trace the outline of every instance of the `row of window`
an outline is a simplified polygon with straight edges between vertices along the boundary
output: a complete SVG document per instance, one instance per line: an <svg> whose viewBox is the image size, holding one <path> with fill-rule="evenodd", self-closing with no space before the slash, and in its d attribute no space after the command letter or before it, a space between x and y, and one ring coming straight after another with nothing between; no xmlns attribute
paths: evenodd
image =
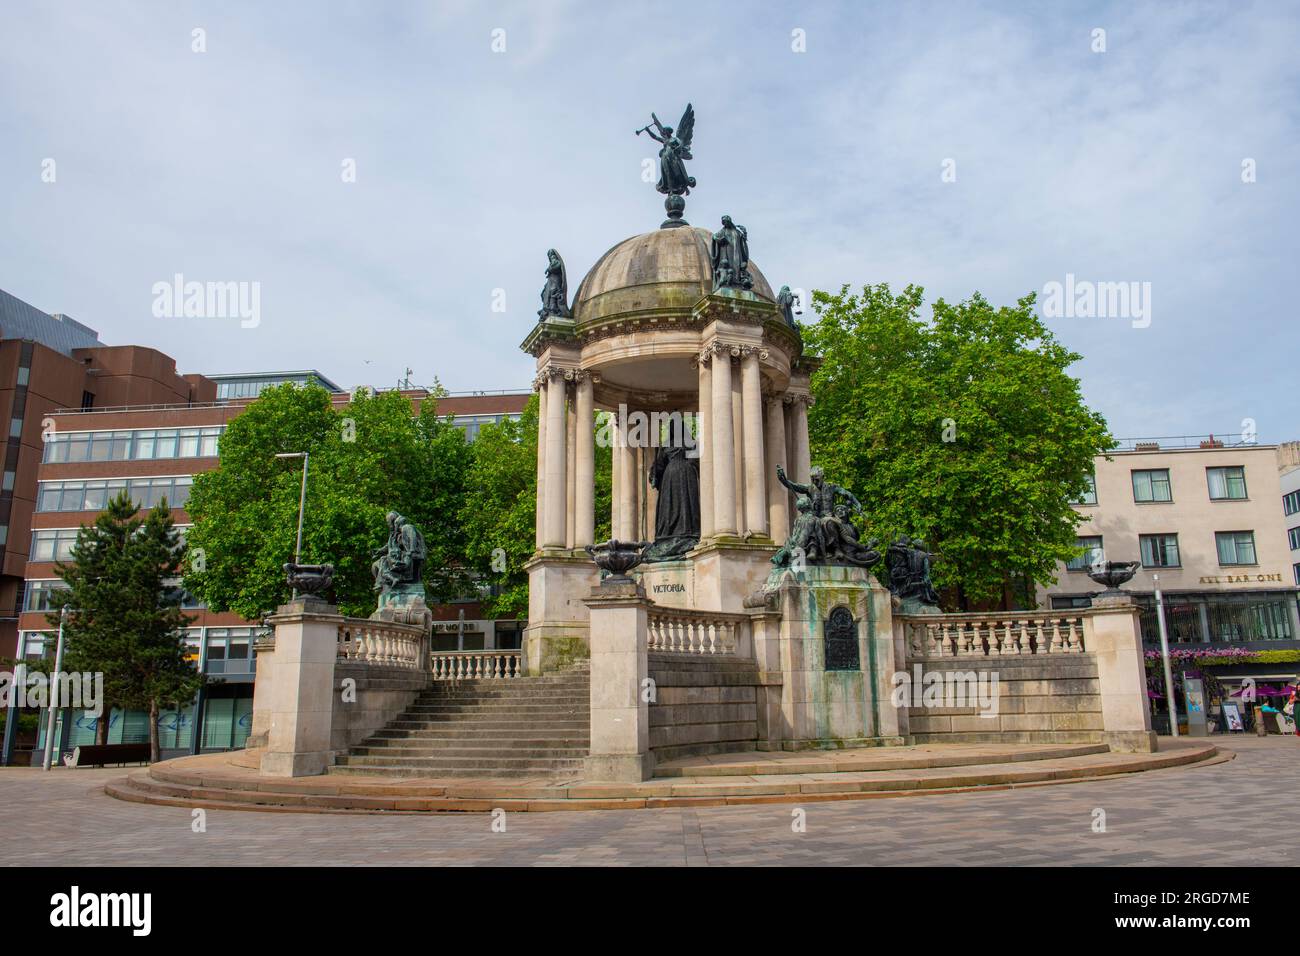
<svg viewBox="0 0 1300 956"><path fill-rule="evenodd" d="M155 506L164 499L173 508L183 508L188 500L193 480L191 475L164 477L53 481L39 482L36 511L41 512L60 512L98 511L107 507L107 502L127 490L138 507L147 509Z"/></svg>
<svg viewBox="0 0 1300 956"><path fill-rule="evenodd" d="M1143 567L1152 568L1173 568L1182 566L1177 533L1141 534L1139 540L1140 559ZM1257 565L1255 544L1253 531L1215 532L1215 539L1218 562L1221 566ZM1066 564L1067 570L1074 571L1085 570L1098 560L1103 560L1103 536L1084 536L1076 539L1076 546L1083 549L1083 553Z"/></svg>
<svg viewBox="0 0 1300 956"><path fill-rule="evenodd" d="M218 456L218 440L226 426L212 426L200 428L145 429L109 431L55 433L45 443L43 461L47 463L146 460Z"/></svg>
<svg viewBox="0 0 1300 956"><path fill-rule="evenodd" d="M255 658L251 649L259 627L232 627L187 628L182 632L181 638L186 650L186 658L197 667L201 659L207 674L249 674L255 670ZM45 657L54 650L53 633L46 631L25 631L20 635L19 657L30 660Z"/></svg>
<svg viewBox="0 0 1300 956"><path fill-rule="evenodd" d="M1284 515L1290 515L1300 511L1300 489L1284 495L1283 499Z"/></svg>
<svg viewBox="0 0 1300 956"><path fill-rule="evenodd" d="M1172 487L1169 469L1137 469L1130 471L1134 501L1138 503L1163 502L1172 502ZM1210 500L1242 500L1248 497L1243 466L1226 466L1206 468L1207 486ZM1095 476L1088 476L1088 489L1079 500L1079 504L1097 504Z"/></svg>
<svg viewBox="0 0 1300 956"><path fill-rule="evenodd" d="M71 561L72 553L80 528L63 528L61 529L41 529L33 532L29 561ZM182 544L189 529L190 525L176 525L175 528L179 534Z"/></svg>

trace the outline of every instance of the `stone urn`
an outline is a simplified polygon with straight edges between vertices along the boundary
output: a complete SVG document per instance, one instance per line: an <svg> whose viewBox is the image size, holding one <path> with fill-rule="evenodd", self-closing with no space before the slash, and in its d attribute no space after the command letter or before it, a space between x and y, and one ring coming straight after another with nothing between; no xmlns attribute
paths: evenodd
<svg viewBox="0 0 1300 956"><path fill-rule="evenodd" d="M1140 567L1139 562L1099 561L1088 568L1087 573L1092 580L1106 587L1098 596L1106 598L1112 598L1126 594L1119 586L1129 581Z"/></svg>
<svg viewBox="0 0 1300 956"><path fill-rule="evenodd" d="M301 594L316 597L329 588L333 582L335 571L333 564L303 564L285 563L283 567L286 577L286 583Z"/></svg>
<svg viewBox="0 0 1300 956"><path fill-rule="evenodd" d="M642 563L644 549L651 543L647 541L633 542L623 542L612 539L593 546L589 545L584 548L604 574L602 584L620 584L633 582L626 573Z"/></svg>

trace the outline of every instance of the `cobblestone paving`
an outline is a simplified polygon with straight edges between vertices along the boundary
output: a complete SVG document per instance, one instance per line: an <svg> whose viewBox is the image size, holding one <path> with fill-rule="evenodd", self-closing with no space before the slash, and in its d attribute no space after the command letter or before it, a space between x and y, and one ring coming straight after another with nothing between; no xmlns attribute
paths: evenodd
<svg viewBox="0 0 1300 956"><path fill-rule="evenodd" d="M753 807L506 814L504 833L492 832L492 818L485 814L398 816L207 811L207 832L193 833L190 810L118 802L102 793L103 782L123 775L123 770L58 770L0 769L0 832L5 833L4 864L131 865L688 865L1162 865L1300 865L1300 808L1293 796L1300 782L1300 738L1231 738L1220 746L1237 752L1237 759L1216 766L1180 768L1101 781L983 793ZM1107 833L1093 833L1094 809L1105 810ZM806 833L793 832L796 809L806 814Z"/></svg>

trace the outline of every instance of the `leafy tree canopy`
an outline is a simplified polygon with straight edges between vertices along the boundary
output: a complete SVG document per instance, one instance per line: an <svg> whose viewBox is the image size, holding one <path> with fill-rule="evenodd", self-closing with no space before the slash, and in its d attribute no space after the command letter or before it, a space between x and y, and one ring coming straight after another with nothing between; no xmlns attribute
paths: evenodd
<svg viewBox="0 0 1300 956"><path fill-rule="evenodd" d="M213 610L231 610L248 619L259 619L291 596L281 566L294 558L302 459L276 459L276 453L307 451L310 457L304 526L302 562L335 564L334 595L344 614L366 616L376 607L370 566L374 551L387 542L385 515L389 509L402 513L424 532L428 549L425 578L430 604L460 595L468 585L460 517L464 479L472 453L461 429L436 413L436 395L425 401L417 417L408 398L395 391L370 394L360 390L347 405L335 409L325 388L289 384L267 389L229 424L221 439L219 469L196 476L187 508L193 520L185 585Z"/></svg>
<svg viewBox="0 0 1300 956"><path fill-rule="evenodd" d="M912 285L896 295L883 283L852 294L846 284L837 294L815 291L813 301L819 320L803 329L808 348L823 358L810 383L816 401L808 416L812 457L832 479L854 490L864 503L867 533L887 541L902 533L922 537L940 556L933 568L936 585L956 595L958 605L996 600L1015 582L1051 583L1056 562L1074 557L1077 517L1069 503L1084 494L1095 456L1113 446L1104 417L1084 405L1078 381L1066 370L1082 357L1062 346L1034 313L1032 293L1012 306L994 307L978 294L956 305L938 299L928 321L921 317L923 290Z"/></svg>

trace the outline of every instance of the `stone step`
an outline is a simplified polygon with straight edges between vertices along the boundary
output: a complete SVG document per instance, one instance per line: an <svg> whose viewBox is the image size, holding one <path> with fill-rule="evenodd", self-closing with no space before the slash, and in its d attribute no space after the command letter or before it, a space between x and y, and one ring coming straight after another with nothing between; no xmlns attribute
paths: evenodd
<svg viewBox="0 0 1300 956"><path fill-rule="evenodd" d="M384 729L361 742L361 746L383 746L385 742L408 741L461 741L472 740L476 746L505 748L534 746L589 747L589 734L570 733L560 736L539 736L535 734L512 736L503 735L499 732L478 730L394 730Z"/></svg>
<svg viewBox="0 0 1300 956"><path fill-rule="evenodd" d="M589 715L591 709L585 704L559 705L555 706L535 705L495 705L480 707L442 704L438 705L415 706L407 708L401 716L405 718L416 717L425 717L434 718L446 715L482 714L490 716L567 717L573 718Z"/></svg>
<svg viewBox="0 0 1300 956"><path fill-rule="evenodd" d="M357 755L349 754L338 759L337 765L351 767L402 767L414 769L422 769L427 773L454 775L461 769L500 770L517 769L539 771L581 769L584 762L581 756L535 758L494 756L481 758L467 757Z"/></svg>
<svg viewBox="0 0 1300 956"><path fill-rule="evenodd" d="M424 692L416 698L416 703L444 701L474 701L533 700L546 702L560 700L586 700L590 698L589 690L581 689L572 691L562 690L532 692L526 691L493 693L476 691Z"/></svg>
<svg viewBox="0 0 1300 956"><path fill-rule="evenodd" d="M549 733L575 730L588 731L590 722L586 715L540 720L466 713L431 717L399 717L388 724L386 729L425 729L429 730L479 728L506 731L544 731Z"/></svg>
<svg viewBox="0 0 1300 956"><path fill-rule="evenodd" d="M350 756L367 757L433 758L465 758L504 760L526 759L530 760L579 759L588 756L588 747L552 747L494 748L455 746L440 746L363 745L352 748Z"/></svg>
<svg viewBox="0 0 1300 956"><path fill-rule="evenodd" d="M580 779L582 769L538 771L502 768L491 768L487 769L476 767L445 768L432 771L428 769L405 767L356 767L343 765L329 767L327 773L331 775L362 777L413 778L435 776L478 778L517 778L521 780L572 781Z"/></svg>
<svg viewBox="0 0 1300 956"><path fill-rule="evenodd" d="M589 704L590 695L577 695L549 696L531 695L484 697L454 696L430 696L418 698L412 702L411 707L448 706L481 706L485 707L498 706L585 706Z"/></svg>

